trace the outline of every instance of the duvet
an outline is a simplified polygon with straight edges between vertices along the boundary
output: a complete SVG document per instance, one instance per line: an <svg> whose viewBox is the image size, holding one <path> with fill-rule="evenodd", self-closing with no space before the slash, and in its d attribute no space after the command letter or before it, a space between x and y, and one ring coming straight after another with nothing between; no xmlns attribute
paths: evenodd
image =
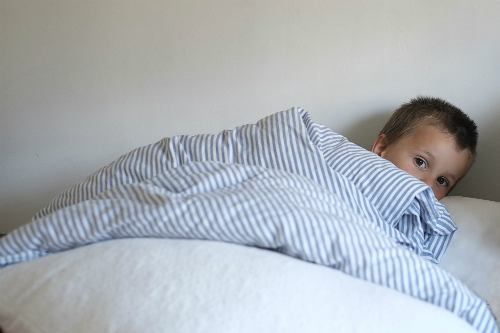
<svg viewBox="0 0 500 333"><path fill-rule="evenodd" d="M341 136L314 122L304 110L295 108L263 119L254 125L247 125L215 135L185 136L164 139L157 143L137 149L115 161L57 197L25 226L0 239L0 267L111 239L143 237L212 240L265 248L340 271L355 277L394 289L449 310L482 332L497 332L498 328L486 304L453 276L435 265L443 255L456 229L444 206L435 200L430 188L377 156L351 143Z"/></svg>

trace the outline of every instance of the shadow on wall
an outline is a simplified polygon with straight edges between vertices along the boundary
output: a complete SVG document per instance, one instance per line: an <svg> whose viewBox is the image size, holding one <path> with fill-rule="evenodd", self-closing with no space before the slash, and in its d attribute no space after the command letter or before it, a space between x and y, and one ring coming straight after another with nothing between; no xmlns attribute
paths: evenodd
<svg viewBox="0 0 500 333"><path fill-rule="evenodd" d="M500 201L500 111L500 102L498 105L491 113L492 117L488 119L483 123L478 125L479 129L479 138L477 158L475 163L467 175L450 194L454 195L458 195L496 201Z"/></svg>
<svg viewBox="0 0 500 333"><path fill-rule="evenodd" d="M0 211L2 212L2 216L0 226L0 233L6 233L11 231L18 227L19 227L30 222L31 218L40 210L48 204L50 200L64 190L70 187L57 186L50 188L34 188L28 193L23 193L22 197L16 196L0 202Z"/></svg>
<svg viewBox="0 0 500 333"><path fill-rule="evenodd" d="M350 141L368 150L371 150L373 144L379 133L394 111L393 110L389 111L376 111L368 117L361 119L357 122L354 123L340 134L344 136Z"/></svg>

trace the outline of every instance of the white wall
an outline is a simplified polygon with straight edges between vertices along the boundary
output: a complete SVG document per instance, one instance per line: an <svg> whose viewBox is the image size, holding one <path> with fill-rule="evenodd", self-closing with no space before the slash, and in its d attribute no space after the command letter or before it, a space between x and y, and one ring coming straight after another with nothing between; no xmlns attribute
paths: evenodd
<svg viewBox="0 0 500 333"><path fill-rule="evenodd" d="M438 96L459 106L477 121L481 136L477 164L453 193L500 201L499 151L500 133L500 0L435 0L417 1L387 0L310 0L88 1L0 0L0 234L25 223L55 195L131 149L177 134L213 133L257 120L272 113L297 105L306 108L316 120L368 148L393 109L418 94Z"/></svg>

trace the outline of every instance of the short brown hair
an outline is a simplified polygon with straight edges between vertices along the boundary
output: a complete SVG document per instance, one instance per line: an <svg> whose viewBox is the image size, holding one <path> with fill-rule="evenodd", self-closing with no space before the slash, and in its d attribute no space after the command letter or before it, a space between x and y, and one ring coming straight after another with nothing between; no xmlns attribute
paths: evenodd
<svg viewBox="0 0 500 333"><path fill-rule="evenodd" d="M444 132L449 134L454 138L458 149L462 150L466 149L470 152L471 165L475 159L478 136L477 126L474 121L466 114L458 108L450 103L441 99L433 97L418 96L407 103L401 105L394 113L382 129L380 134L385 134L388 145L392 144L418 127L422 125L431 124L440 127Z"/></svg>

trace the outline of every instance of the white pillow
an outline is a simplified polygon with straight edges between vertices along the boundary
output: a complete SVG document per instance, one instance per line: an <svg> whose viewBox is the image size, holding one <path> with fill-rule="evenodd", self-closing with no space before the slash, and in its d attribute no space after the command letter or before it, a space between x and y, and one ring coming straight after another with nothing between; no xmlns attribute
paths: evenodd
<svg viewBox="0 0 500 333"><path fill-rule="evenodd" d="M0 325L5 333L82 333L87 332L114 333L118 332L137 333L147 332L204 333L310 333L334 332L407 333L473 333L474 329L463 320L446 310L390 289L349 276L338 271L265 250L219 242L157 239L125 239L95 244L0 269Z"/></svg>
<svg viewBox="0 0 500 333"><path fill-rule="evenodd" d="M500 317L500 202L490 201L465 197L451 196L443 198L441 202L446 206L458 227L458 231L456 232L447 252L442 259L440 266L454 275L485 300L490 306L498 321Z"/></svg>

